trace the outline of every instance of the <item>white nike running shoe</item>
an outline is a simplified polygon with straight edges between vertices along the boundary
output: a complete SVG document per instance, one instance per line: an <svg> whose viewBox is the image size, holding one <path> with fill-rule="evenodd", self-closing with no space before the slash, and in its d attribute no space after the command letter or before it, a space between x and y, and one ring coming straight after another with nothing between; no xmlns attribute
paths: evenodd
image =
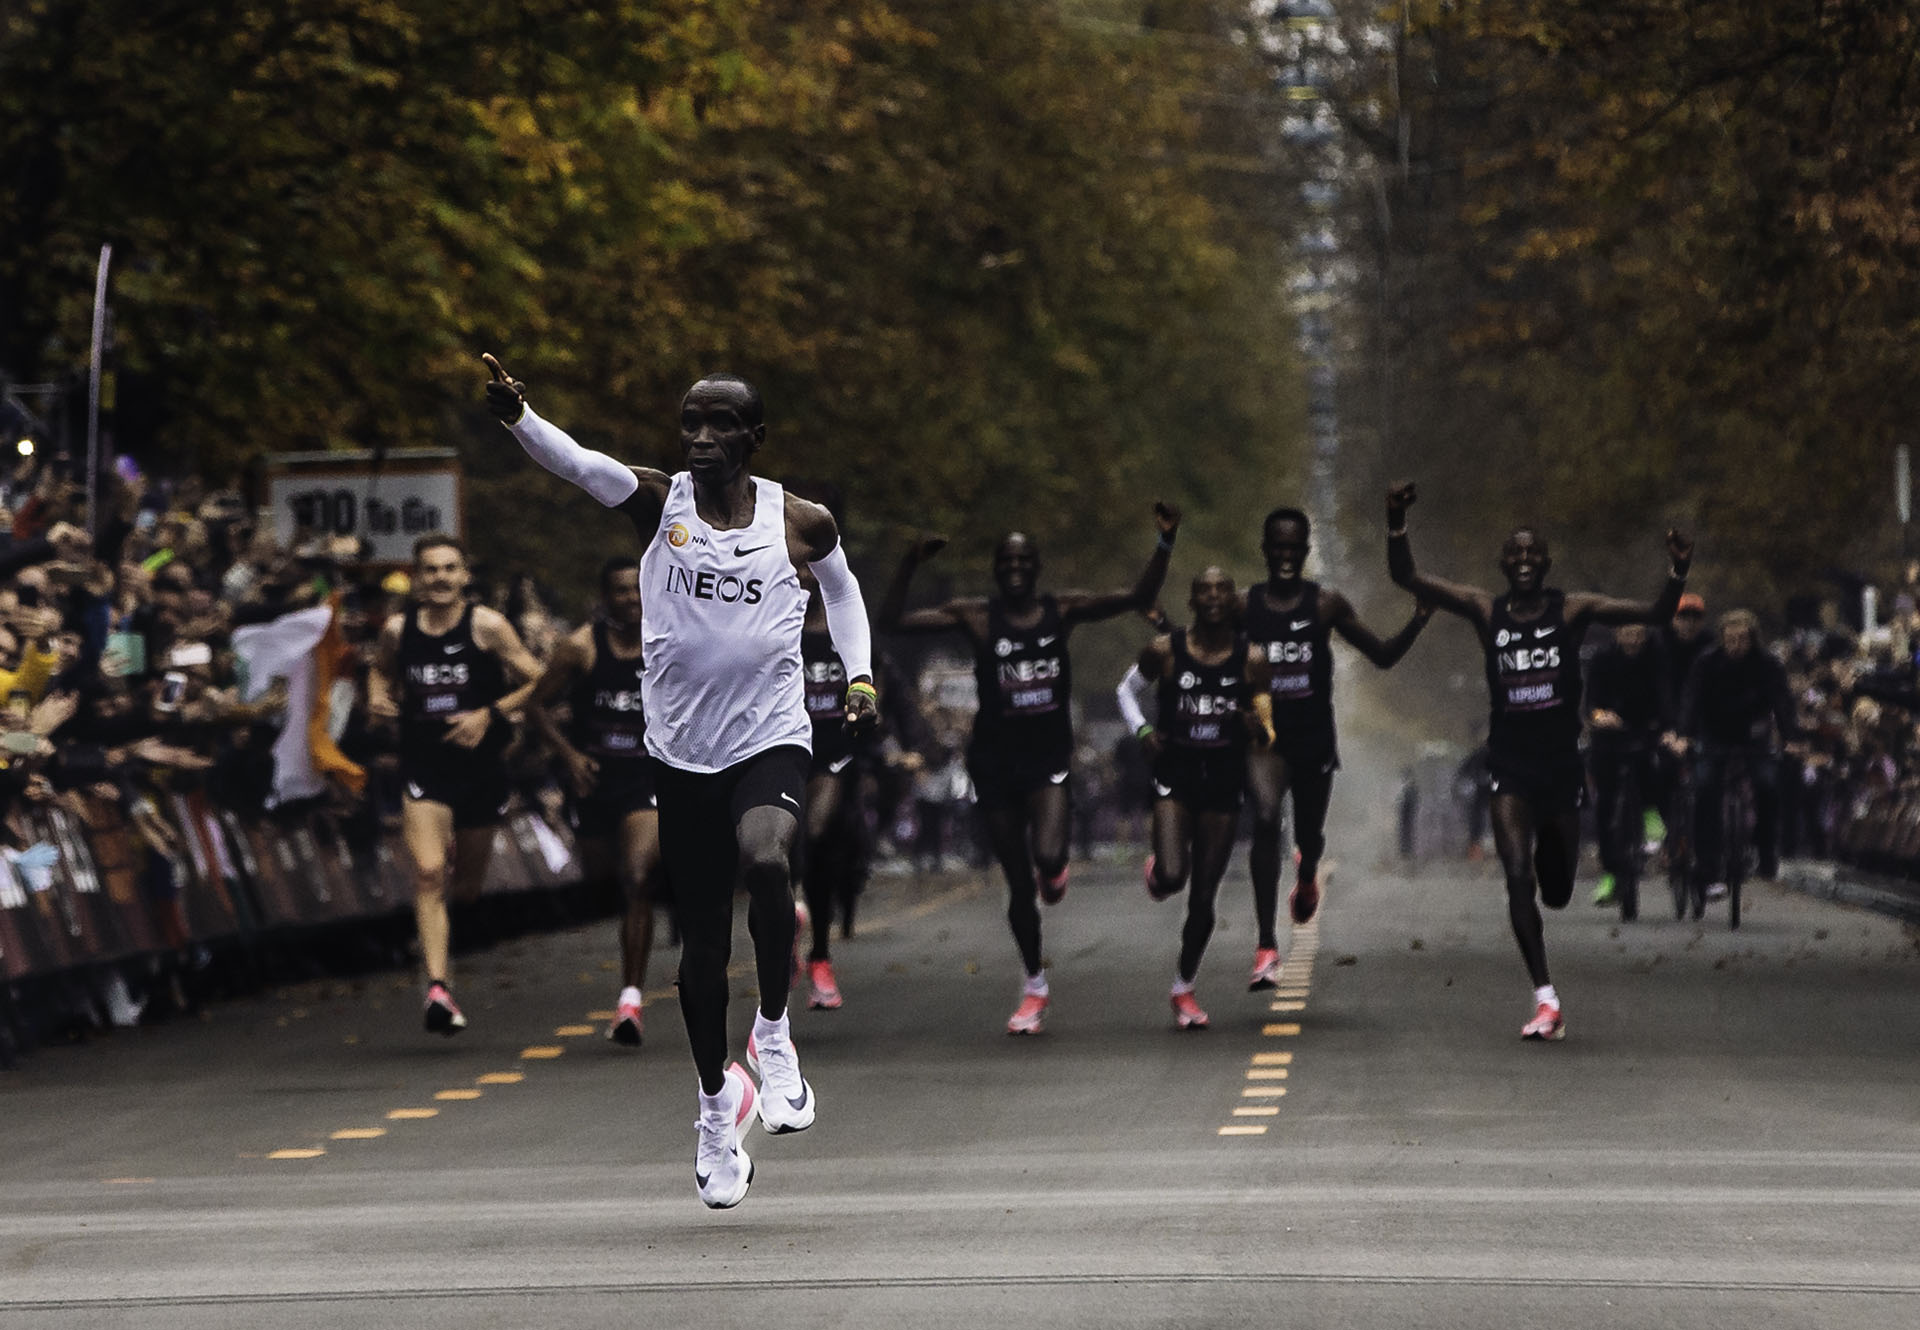
<svg viewBox="0 0 1920 1330"><path fill-rule="evenodd" d="M696 1181L699 1197L709 1208L731 1208L744 1199L754 1174L754 1164L741 1142L744 1126L755 1110L758 1095L751 1079L736 1062L727 1068L725 1085L716 1106L708 1107L704 1102L697 1122Z"/></svg>
<svg viewBox="0 0 1920 1330"><path fill-rule="evenodd" d="M790 1038L761 1037L756 1033L749 1036L748 1063L760 1077L759 1111L763 1128L770 1134L785 1134L805 1130L814 1123L816 1111L816 1098L809 1084L800 1073L797 1055Z"/></svg>

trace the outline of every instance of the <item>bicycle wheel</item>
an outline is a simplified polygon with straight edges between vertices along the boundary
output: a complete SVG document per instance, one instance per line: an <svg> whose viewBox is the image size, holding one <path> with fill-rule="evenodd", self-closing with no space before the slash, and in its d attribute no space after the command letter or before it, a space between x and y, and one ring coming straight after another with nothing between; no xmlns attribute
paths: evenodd
<svg viewBox="0 0 1920 1330"><path fill-rule="evenodd" d="M1752 848L1753 794L1750 778L1744 773L1729 773L1723 804L1724 815L1723 832L1725 851L1724 857L1731 928L1739 928L1743 884L1747 875Z"/></svg>
<svg viewBox="0 0 1920 1330"><path fill-rule="evenodd" d="M1644 856L1644 813L1640 803L1640 792L1637 780L1629 772L1621 781L1611 829L1616 857L1616 895L1623 923L1635 921L1638 913L1638 891Z"/></svg>
<svg viewBox="0 0 1920 1330"><path fill-rule="evenodd" d="M1683 798L1677 801L1673 809L1674 818L1669 830L1666 851L1666 871L1676 920L1685 920L1690 903L1689 883L1693 875L1693 859L1690 836L1692 808L1691 801Z"/></svg>

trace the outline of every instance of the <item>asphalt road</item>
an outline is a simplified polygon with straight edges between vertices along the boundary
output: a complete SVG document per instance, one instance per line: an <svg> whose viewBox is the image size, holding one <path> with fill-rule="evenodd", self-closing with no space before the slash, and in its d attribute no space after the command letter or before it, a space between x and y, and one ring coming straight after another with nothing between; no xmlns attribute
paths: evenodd
<svg viewBox="0 0 1920 1330"><path fill-rule="evenodd" d="M1282 995L1246 994L1251 910L1240 856L1200 990L1214 1028L1176 1034L1165 1004L1183 903L1149 903L1133 863L1078 867L1068 900L1046 914L1055 1006L1043 1037L1003 1035L1018 979L996 887L978 875L876 880L861 934L838 948L845 1009L796 1013L797 1044L822 1106L812 1131L751 1140L759 1177L738 1210L709 1213L693 1195L694 1083L670 989L651 996L646 1047L621 1051L599 1035L613 992L611 926L517 941L462 960L458 982L473 1028L450 1042L421 1034L413 982L397 976L309 985L34 1058L0 1079L0 1326L318 1327L1022 1325L1059 1326L1285 1325L1914 1327L1920 1315L1920 935L1878 916L1759 885L1741 933L1653 917L1631 928L1578 903L1547 926L1571 1033L1555 1046L1518 1040L1530 999L1495 877L1482 866L1337 870L1320 923L1296 938ZM732 1021L744 1042L752 976L740 968Z"/></svg>

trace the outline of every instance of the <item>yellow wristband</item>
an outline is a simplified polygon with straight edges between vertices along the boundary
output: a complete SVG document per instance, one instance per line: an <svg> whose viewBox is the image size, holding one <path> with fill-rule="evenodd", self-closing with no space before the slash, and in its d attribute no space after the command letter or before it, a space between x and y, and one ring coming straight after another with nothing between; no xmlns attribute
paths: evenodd
<svg viewBox="0 0 1920 1330"><path fill-rule="evenodd" d="M877 703L877 691L872 684L857 681L849 684L846 691L849 698L858 693L864 695Z"/></svg>

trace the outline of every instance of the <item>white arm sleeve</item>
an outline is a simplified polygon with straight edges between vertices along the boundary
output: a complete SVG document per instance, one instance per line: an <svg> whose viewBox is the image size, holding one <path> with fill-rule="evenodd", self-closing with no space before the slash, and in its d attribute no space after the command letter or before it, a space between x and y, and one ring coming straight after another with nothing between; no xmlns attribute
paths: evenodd
<svg viewBox="0 0 1920 1330"><path fill-rule="evenodd" d="M519 420L507 427L536 462L551 473L583 489L606 507L617 507L638 490L638 480L631 469L606 455L583 447L563 430L538 416L530 406L525 406Z"/></svg>
<svg viewBox="0 0 1920 1330"><path fill-rule="evenodd" d="M1135 663L1130 666L1116 690L1116 697L1119 709L1131 732L1136 734L1147 722L1139 699L1152 687Z"/></svg>
<svg viewBox="0 0 1920 1330"><path fill-rule="evenodd" d="M823 559L809 563L820 587L830 634L849 680L872 677L871 642L870 628L860 588L849 567L842 546L836 542L835 548Z"/></svg>

